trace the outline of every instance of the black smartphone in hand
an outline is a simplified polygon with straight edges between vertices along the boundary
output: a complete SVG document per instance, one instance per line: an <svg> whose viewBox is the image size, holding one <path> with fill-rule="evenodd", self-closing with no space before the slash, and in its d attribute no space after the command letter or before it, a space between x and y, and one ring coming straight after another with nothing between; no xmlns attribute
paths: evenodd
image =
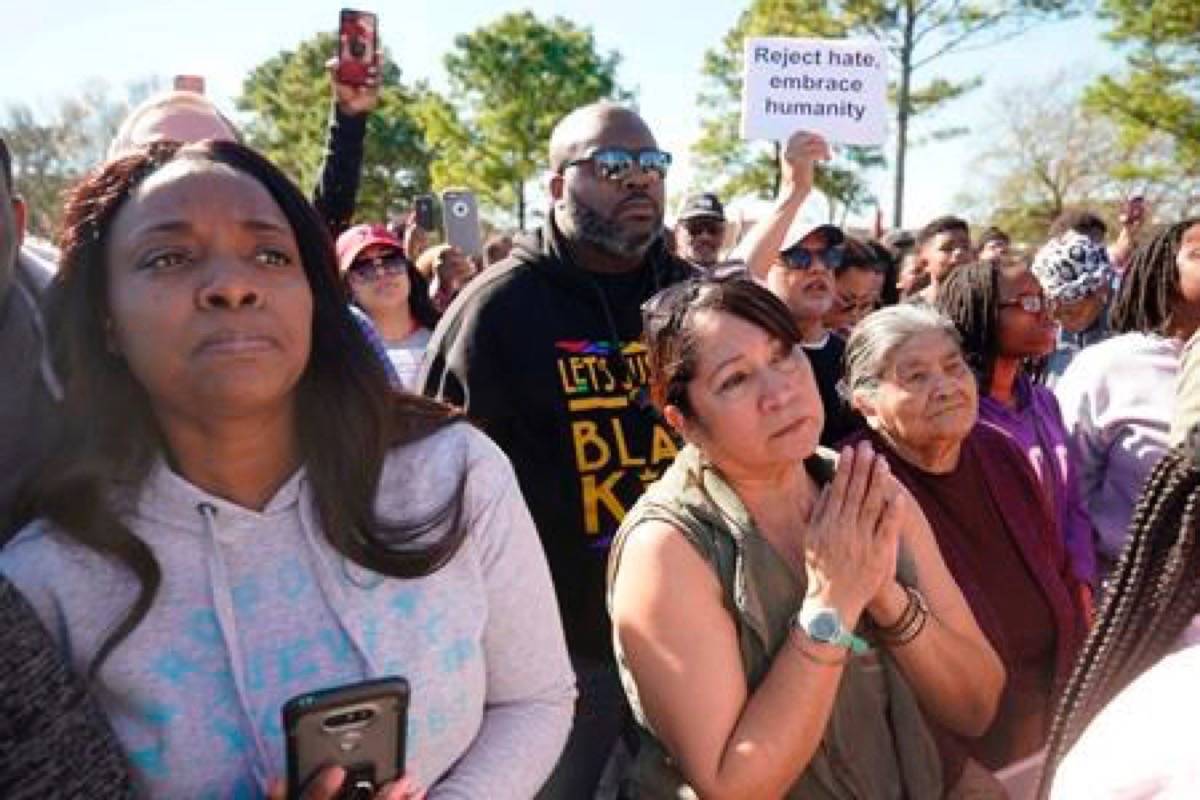
<svg viewBox="0 0 1200 800"><path fill-rule="evenodd" d="M339 766L346 770L346 777L338 797L347 800L371 800L380 786L404 776L409 687L405 678L389 677L306 693L290 699L281 710L286 741L288 799L297 800L318 772L329 766Z"/></svg>

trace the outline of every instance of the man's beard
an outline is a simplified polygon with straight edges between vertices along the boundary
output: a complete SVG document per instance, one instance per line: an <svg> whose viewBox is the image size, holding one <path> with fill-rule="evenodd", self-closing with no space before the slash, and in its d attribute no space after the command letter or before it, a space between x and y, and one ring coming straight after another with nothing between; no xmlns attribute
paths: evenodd
<svg viewBox="0 0 1200 800"><path fill-rule="evenodd" d="M629 230L616 221L606 218L568 191L564 199L564 209L569 229L573 236L619 258L628 259L642 258L651 246L662 234L661 214L655 228L645 232Z"/></svg>

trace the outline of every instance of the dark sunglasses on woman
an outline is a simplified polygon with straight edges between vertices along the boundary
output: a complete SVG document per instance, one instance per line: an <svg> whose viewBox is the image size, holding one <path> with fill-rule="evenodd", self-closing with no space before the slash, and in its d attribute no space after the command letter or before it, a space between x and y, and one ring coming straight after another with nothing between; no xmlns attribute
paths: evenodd
<svg viewBox="0 0 1200 800"><path fill-rule="evenodd" d="M842 244L830 247L811 250L800 246L796 246L784 251L779 254L780 261L787 269L805 270L810 268L818 258L827 269L836 269L841 266L845 252Z"/></svg>
<svg viewBox="0 0 1200 800"><path fill-rule="evenodd" d="M357 279L369 282L377 280L385 276L395 275L405 271L408 263L405 257L397 252L391 254L355 260L348 269L349 274Z"/></svg>

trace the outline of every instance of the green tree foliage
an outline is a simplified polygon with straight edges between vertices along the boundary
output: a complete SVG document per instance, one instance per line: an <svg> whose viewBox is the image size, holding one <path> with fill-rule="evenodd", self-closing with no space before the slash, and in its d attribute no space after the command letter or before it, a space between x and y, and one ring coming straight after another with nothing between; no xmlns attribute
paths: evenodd
<svg viewBox="0 0 1200 800"><path fill-rule="evenodd" d="M1087 100L1090 106L1112 118L1119 124L1127 141L1136 141L1153 134L1166 135L1174 143L1176 156L1193 176L1200 174L1200 4L1192 0L1103 0L1101 14L1114 24L1108 35L1110 41L1129 46L1126 75L1102 76L1089 90Z"/></svg>
<svg viewBox="0 0 1200 800"><path fill-rule="evenodd" d="M325 63L336 51L336 35L323 32L301 43L295 50L284 50L253 69L246 79L236 107L251 115L245 128L246 141L266 155L306 189L315 185L323 156L332 103L332 87ZM393 210L410 204L414 196L430 189L429 165L431 158L421 127L411 110L424 87L407 87L402 83L400 67L384 52L379 105L368 117L363 166L356 215L361 220L383 220Z"/></svg>
<svg viewBox="0 0 1200 800"><path fill-rule="evenodd" d="M26 201L29 211L27 226L31 234L47 238L54 236L61 214L63 193L87 171L104 160L109 143L123 119L132 107L160 88L156 78L133 82L119 93L105 82L94 80L84 84L76 94L62 98L49 112L43 113L26 104L10 104L0 119L0 129L12 156L16 189Z"/></svg>
<svg viewBox="0 0 1200 800"><path fill-rule="evenodd" d="M1052 221L1067 208L1086 208L1106 218L1115 232L1122 201L1134 194L1145 196L1154 219L1163 220L1189 215L1200 205L1200 196L1179 189L1190 181L1173 155L1173 143L1165 135L1151 135L1128 141L1114 121L1088 108L1082 101L1081 82L1061 73L1035 84L1016 86L1001 93L988 122L990 146L979 156L973 170L978 196L964 199L979 219L986 219L1010 233L1016 241L1039 245ZM1189 185L1197 186L1194 176Z"/></svg>
<svg viewBox="0 0 1200 800"><path fill-rule="evenodd" d="M417 109L437 158L433 165L433 180L436 187L463 186L475 190L487 204L512 210L520 227L525 225L526 183L545 167L547 146L553 126L570 110L603 98L628 99L616 82L618 53L599 54L592 32L557 16L545 23L529 12L507 14L490 24L456 38L453 50L445 57L450 89L448 99L426 92Z"/></svg>
<svg viewBox="0 0 1200 800"><path fill-rule="evenodd" d="M906 158L911 136L912 120L942 107L980 85L974 76L956 80L933 78L920 85L914 82L918 71L948 54L988 46L1017 35L1040 21L1072 13L1076 0L817 0L754 0L725 38L720 49L707 53L703 70L714 88L701 96L701 102L718 117L736 114L741 92L743 40L748 36L870 37L885 43L892 57L893 82L892 95L896 111L896 147L893 157L894 172L893 225L902 225ZM762 178L775 176L773 162L761 151L746 156L748 148L727 136L737 132L736 124L708 121L698 151L703 169L732 168L732 177L763 195L773 186ZM936 140L963 132L962 125L928 132L926 137ZM879 165L879 154L853 156L860 164ZM856 185L842 180L827 187L836 192L839 185ZM855 165L833 165L834 169L855 169ZM818 179L818 189L826 190L825 180Z"/></svg>

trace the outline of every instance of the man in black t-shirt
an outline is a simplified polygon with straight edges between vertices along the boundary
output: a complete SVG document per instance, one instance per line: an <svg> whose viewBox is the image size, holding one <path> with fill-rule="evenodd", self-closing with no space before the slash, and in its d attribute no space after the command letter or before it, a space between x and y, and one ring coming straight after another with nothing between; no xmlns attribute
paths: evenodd
<svg viewBox="0 0 1200 800"><path fill-rule="evenodd" d="M461 406L510 457L541 538L552 573L581 697L572 734L560 763L539 798L591 798L627 714L612 655L611 632L605 605L605 572L609 543L626 511L673 460L677 446L644 399L646 349L641 343L641 304L659 290L694 273L693 267L667 253L663 243L664 176L671 157L658 149L652 133L637 113L612 103L599 103L573 111L557 125L551 140L549 193L553 203L542 230L517 237L510 257L473 280L446 311L428 347L425 373L419 382L425 393Z"/></svg>

